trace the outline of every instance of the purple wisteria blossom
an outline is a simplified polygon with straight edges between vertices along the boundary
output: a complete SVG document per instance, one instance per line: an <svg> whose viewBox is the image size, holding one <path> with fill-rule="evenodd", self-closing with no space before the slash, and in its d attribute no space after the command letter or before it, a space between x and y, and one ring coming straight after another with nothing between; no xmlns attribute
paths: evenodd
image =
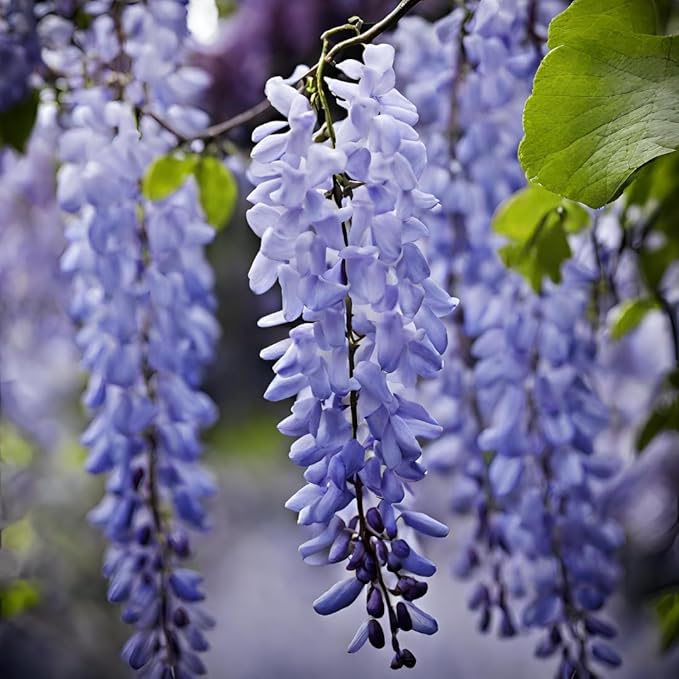
<svg viewBox="0 0 679 679"><path fill-rule="evenodd" d="M450 313L457 302L431 279L429 265L418 244L429 231L417 215L434 210L437 200L419 188L418 181L426 166L426 152L413 127L418 118L415 106L394 88L393 47L384 45L364 47L363 61L347 60L337 66L350 80L327 79L327 86L347 115L338 122L325 121L325 129L332 127L335 143L313 141L318 128L317 115L306 97L280 78L270 79L265 90L271 103L287 120L264 124L255 130L250 174L255 187L250 196L249 224L263 242L250 270L251 289L261 294L278 282L282 292L282 310L261 319L262 327L300 320L285 339L261 352L264 358L274 360L275 377L264 397L274 401L296 396L291 415L278 425L283 433L297 438L290 450L290 459L304 468L307 483L285 505L299 514L298 523L315 527L316 535L299 547L303 559L310 564L344 563L351 574L313 602L315 610L324 616L347 606L364 591L369 620L360 627L348 650L355 653L367 640L380 649L387 642L381 619L387 613L394 668L415 665L413 653L399 645L398 630L433 634L438 627L434 619L412 603L426 593L427 584L418 578L432 576L436 566L416 550L413 532L443 538L448 528L426 515L406 508L404 503L410 484L424 478L419 438L436 438L442 429L423 407L406 396L420 377L430 377L441 371L447 338L441 318Z"/></svg>
<svg viewBox="0 0 679 679"><path fill-rule="evenodd" d="M52 63L64 65L71 87L59 151L62 163L57 180L60 207L69 215L67 236L70 243L61 264L74 277L70 312L80 327L77 338L89 379L83 403L94 416L82 439L89 451L86 467L92 473L108 472L106 495L90 516L112 543L105 560L104 573L110 580L108 600L123 605L122 619L137 629L122 652L129 665L151 677L188 677L206 673L198 654L208 648L204 632L213 622L198 604L203 598L200 575L182 564L190 554L189 531L209 528L203 501L214 492L212 477L200 466L199 430L215 422L217 408L199 388L203 368L212 358L219 329L213 316L212 272L204 257L204 247L213 237L213 229L206 224L192 180L164 201L154 203L141 196L141 180L153 159L171 149L176 140L141 110L152 109L184 129L205 124L205 115L182 104L201 80L197 73L181 66L186 30L185 3L151 0L139 5L100 7L89 28L73 36L94 84L81 83L81 75L68 71L69 59L56 52Z"/></svg>
<svg viewBox="0 0 679 679"><path fill-rule="evenodd" d="M597 498L601 483L614 471L614 464L595 453L597 438L607 425L607 413L593 387L596 374L596 336L586 313L596 274L593 267L569 262L560 285L546 284L537 296L517 273L505 270L496 253L498 242L489 228L496 207L525 183L515 154L521 134L521 111L541 54L546 22L560 9L559 3L479 0L466 14L458 9L432 27L419 19L404 19L392 40L400 49L396 70L405 92L420 108L420 131L433 160L422 187L442 197L443 213L432 224L429 256L438 282L457 291L465 302L453 319L443 378L424 386L423 396L445 432L424 454L432 466L454 474L453 510L475 515L474 529L454 564L458 575L480 577L470 596L470 605L480 613L480 628L484 631L495 625L501 637L514 636L521 626L545 628L548 633L535 650L541 658L561 653L558 677L590 677L592 659L614 666L620 662L614 651L596 639L612 637L616 632L596 615L614 588L619 574L614 555L622 540L619 528L603 514ZM514 612L513 599L524 599L522 614Z"/></svg>

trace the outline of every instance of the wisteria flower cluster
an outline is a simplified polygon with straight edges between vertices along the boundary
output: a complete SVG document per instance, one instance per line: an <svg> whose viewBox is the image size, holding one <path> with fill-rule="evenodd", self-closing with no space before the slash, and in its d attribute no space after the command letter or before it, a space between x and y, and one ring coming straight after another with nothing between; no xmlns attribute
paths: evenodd
<svg viewBox="0 0 679 679"><path fill-rule="evenodd" d="M272 401L297 396L291 415L278 425L284 434L298 438L289 450L292 461L306 468L306 484L285 505L299 514L299 524L317 527L317 534L299 548L307 563L344 563L352 574L313 602L315 610L325 616L349 605L365 590L368 617L348 647L354 653L368 640L378 649L385 645L385 632L380 620L386 612L395 668L415 665L414 654L399 645L398 632L414 630L430 635L438 629L434 619L414 604L428 589L421 579L435 573L435 565L417 551L409 530L436 537L446 536L447 527L423 513L404 508L408 485L424 477L419 438L436 438L441 428L423 407L405 396L419 377L431 377L441 369L448 336L440 319L450 313L457 302L432 281L428 264L418 244L428 231L415 212L434 209L438 201L417 186L426 164L426 152L413 127L417 120L416 108L394 88L393 47L384 45L364 47L363 62L348 59L337 66L350 80L327 79L329 90L347 113L339 122L325 121L335 143L314 141L318 117L307 98L279 77L268 81L266 92L271 103L288 120L265 124L254 131L251 174L255 187L249 197L248 223L263 242L249 274L253 291L263 293L278 281L282 291L282 309L260 321L265 326L299 320L286 339L263 351L263 357L274 360L275 378L264 396Z"/></svg>
<svg viewBox="0 0 679 679"><path fill-rule="evenodd" d="M486 632L496 619L500 636L515 636L520 626L547 628L547 637L537 645L536 654L542 658L561 652L559 676L589 677L591 656L610 666L620 663L616 652L591 637L612 637L616 630L594 615L612 592L619 572L614 558L621 541L620 529L602 514L596 497L600 481L612 475L613 465L593 456L596 439L607 423L606 411L592 387L596 373L596 337L585 315L596 276L592 266L569 265L562 283L535 295L517 273L506 270L496 254L497 243L489 228L495 208L525 182L515 154L521 134L521 111L539 60L544 21L558 11L558 3L514 3L480 1L467 16L459 9L433 26L415 18L403 20L393 39L400 48L397 70L406 92L420 106L420 131L436 162L425 176L424 188L444 195L443 213L434 223L430 259L442 285L455 285L465 303L453 320L444 378L425 386L422 396L444 427L444 435L426 451L433 468L455 473L454 511L476 515L475 529L455 562L458 575L487 574L473 589L469 605L480 613L480 628ZM512 599L527 599L521 616L512 611ZM440 104L452 100L452 109Z"/></svg>
<svg viewBox="0 0 679 679"><path fill-rule="evenodd" d="M68 72L68 59L63 60L71 88L60 143L58 197L61 208L71 216L67 233L70 244L63 257L63 268L74 276L71 314L81 327L77 339L90 380L83 401L94 417L82 439L90 451L86 467L92 473L109 472L106 496L90 516L112 543L105 560L104 573L110 580L108 599L123 604L123 620L137 628L122 652L131 666L155 677L187 677L206 673L198 654L209 646L203 632L213 621L197 604L203 599L200 576L182 564L190 554L189 531L208 528L203 501L215 490L210 476L197 464L201 453L199 430L215 422L217 408L198 388L204 366L212 359L218 330L213 314L212 274L202 251L215 232L204 221L195 186L190 182L164 201L156 203L143 199L140 182L152 159L171 148L174 140L144 111L148 108L186 125L205 123L199 112L186 107L176 94L197 78L178 65L186 32L184 3L151 0L147 3L107 8L92 17L90 29L71 35L67 49L83 49L93 85Z"/></svg>

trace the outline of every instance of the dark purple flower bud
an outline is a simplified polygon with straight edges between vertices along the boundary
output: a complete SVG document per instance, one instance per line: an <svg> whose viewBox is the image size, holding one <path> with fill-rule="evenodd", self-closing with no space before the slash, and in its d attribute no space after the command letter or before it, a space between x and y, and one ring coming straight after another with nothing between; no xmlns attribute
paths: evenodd
<svg viewBox="0 0 679 679"><path fill-rule="evenodd" d="M356 579L365 584L370 583L373 579L372 573L363 566L360 566L356 571Z"/></svg>
<svg viewBox="0 0 679 679"><path fill-rule="evenodd" d="M538 643L535 648L534 653L536 657L541 658L547 658L554 654L558 647L558 643L555 643L550 634L542 638Z"/></svg>
<svg viewBox="0 0 679 679"><path fill-rule="evenodd" d="M121 619L124 623L129 624L134 624L139 621L140 615L140 610L131 606L129 606L124 608L121 615Z"/></svg>
<svg viewBox="0 0 679 679"><path fill-rule="evenodd" d="M392 552L387 558L387 570L393 573L397 573L403 568L403 564L399 558Z"/></svg>
<svg viewBox="0 0 679 679"><path fill-rule="evenodd" d="M481 605L488 606L490 602L490 595L487 586L482 583L477 583L474 588L468 601L468 606L470 610L474 611L478 609Z"/></svg>
<svg viewBox="0 0 679 679"><path fill-rule="evenodd" d="M139 490L142 480L144 479L145 473L144 469L138 466L134 471L132 475L132 483L135 490Z"/></svg>
<svg viewBox="0 0 679 679"><path fill-rule="evenodd" d="M190 556L190 548L187 534L184 531L178 530L173 532L169 539L169 543L172 549L179 558L186 558Z"/></svg>
<svg viewBox="0 0 679 679"><path fill-rule="evenodd" d="M406 667L410 669L414 668L416 664L416 658L410 650L406 649L402 649L402 651L400 652L402 664Z"/></svg>
<svg viewBox="0 0 679 679"><path fill-rule="evenodd" d="M404 592L403 597L406 601L413 601L418 599L422 597L427 593L428 589L428 583L421 581L416 581L408 588L407 592Z"/></svg>
<svg viewBox="0 0 679 679"><path fill-rule="evenodd" d="M182 654L178 639L176 633L172 630L167 630L166 634L166 638L169 650L172 655L177 658L181 658Z"/></svg>
<svg viewBox="0 0 679 679"><path fill-rule="evenodd" d="M501 638L510 638L516 635L516 628L509 614L506 610L503 610L501 620L500 626L500 630L499 634Z"/></svg>
<svg viewBox="0 0 679 679"><path fill-rule="evenodd" d="M375 507L371 507L366 514L366 520L368 524L376 533L381 535L384 530L384 524L381 516L379 512Z"/></svg>
<svg viewBox="0 0 679 679"><path fill-rule="evenodd" d="M398 626L405 631L410 631L413 627L412 621L408 610L403 602L398 602L396 609L396 613L398 622Z"/></svg>
<svg viewBox="0 0 679 679"><path fill-rule="evenodd" d="M371 619L368 624L368 637L372 646L379 649L385 647L385 637L381 624L375 619Z"/></svg>
<svg viewBox="0 0 679 679"><path fill-rule="evenodd" d="M611 647L606 644L597 642L592 645L592 653L594 657L602 663L612 667L617 667L621 665L622 661L620 657Z"/></svg>
<svg viewBox="0 0 679 679"><path fill-rule="evenodd" d="M392 572L397 573L402 567L402 562L393 552L388 554L387 561L387 569Z"/></svg>
<svg viewBox="0 0 679 679"><path fill-rule="evenodd" d="M406 558L410 553L410 548L406 541L402 539L398 539L391 542L391 547L393 554L401 559Z"/></svg>
<svg viewBox="0 0 679 679"><path fill-rule="evenodd" d="M376 577L377 573L377 568L375 560L370 554L365 556L363 563L363 568L371 575L371 579Z"/></svg>
<svg viewBox="0 0 679 679"><path fill-rule="evenodd" d="M147 523L138 529L136 535L136 539L139 544L143 546L148 545L151 539L151 528Z"/></svg>
<svg viewBox="0 0 679 679"><path fill-rule="evenodd" d="M594 636L600 636L604 638L611 639L617 637L617 630L610 624L598 618L589 616L585 621L585 625L587 632Z"/></svg>
<svg viewBox="0 0 679 679"><path fill-rule="evenodd" d="M396 653L392 659L391 663L390 664L391 669L397 670L403 667L403 661L402 661L400 653Z"/></svg>
<svg viewBox="0 0 679 679"><path fill-rule="evenodd" d="M365 555L365 549L361 541L355 541L353 544L353 551L346 566L347 570L354 570L358 568L362 563L363 559Z"/></svg>
<svg viewBox="0 0 679 679"><path fill-rule="evenodd" d="M387 561L389 554L388 549L386 545L383 541L379 539L375 539L374 547L377 558L380 565L384 565Z"/></svg>
<svg viewBox="0 0 679 679"><path fill-rule="evenodd" d="M489 607L484 607L482 611L478 626L479 631L485 633L489 630L491 623L491 611Z"/></svg>
<svg viewBox="0 0 679 679"><path fill-rule="evenodd" d="M176 627L181 628L185 627L190 623L190 618L187 612L183 607L179 607L174 611L173 616L173 622Z"/></svg>
<svg viewBox="0 0 679 679"><path fill-rule="evenodd" d="M367 611L369 615L375 618L381 618L384 613L384 602L381 593L377 587L371 587L368 594L367 603Z"/></svg>

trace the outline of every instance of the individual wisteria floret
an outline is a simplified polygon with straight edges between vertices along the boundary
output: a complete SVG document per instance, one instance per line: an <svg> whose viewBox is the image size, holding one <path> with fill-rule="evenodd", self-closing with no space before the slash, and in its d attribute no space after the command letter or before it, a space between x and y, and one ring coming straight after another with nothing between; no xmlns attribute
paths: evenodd
<svg viewBox="0 0 679 679"><path fill-rule="evenodd" d="M614 630L594 615L613 590L617 577L615 553L620 543L620 530L601 511L597 495L601 480L612 473L611 465L593 456L595 440L606 424L606 414L591 385L597 370L593 329L585 318L593 281L590 273L569 265L562 284L535 296L517 274L502 267L490 226L497 205L524 184L516 153L521 133L521 111L541 54L540 39L547 21L559 8L559 3L482 0L469 6L468 15L458 10L431 26L418 19L404 19L393 39L400 51L396 69L406 94L418 104L422 118L417 128L436 161L423 178L423 187L442 197L443 211L432 225L429 256L438 281L459 291L465 305L452 319L451 338L443 378L424 386L422 397L444 428L444 435L424 453L432 466L455 474L454 511L475 515L474 529L456 562L457 575L482 577L471 594L470 605L480 613L480 630L497 629L501 637L514 636L522 626L547 628L547 636L535 651L544 658L560 651L559 676L589 677L592 657L610 666L619 663L616 654L593 637L613 635ZM522 615L513 611L515 598L528 599Z"/></svg>
<svg viewBox="0 0 679 679"><path fill-rule="evenodd" d="M418 180L426 166L426 151L413 128L417 120L416 108L394 88L393 47L365 46L362 61L346 60L336 67L351 80L327 79L327 86L347 115L337 123L325 118L323 130L332 130L337 141L314 142L319 117L307 98L279 77L267 82L266 97L287 120L267 123L254 130L251 175L254 185L247 220L262 242L250 272L251 288L261 294L278 282L282 292L282 310L260 320L262 327L299 320L287 338L262 352L263 357L274 361L275 376L264 397L274 401L296 396L291 415L278 425L282 433L297 438L290 450L291 461L305 468L306 485L287 501L286 507L299 513L298 523L316 528L314 537L300 546L301 557L310 564L344 563L350 575L313 602L316 611L325 616L348 606L364 592L368 617L348 647L353 653L367 642L380 649L391 638L393 668L414 666L416 657L399 643L398 631L436 632L438 623L414 603L428 591L423 578L435 573L435 565L419 552L414 533L443 538L448 528L425 514L406 508L408 485L425 477L418 438L435 438L442 430L425 409L405 396L420 377L431 377L440 371L447 338L441 318L451 312L457 302L431 280L428 263L418 244L429 232L417 215L436 208L437 199L419 189Z"/></svg>
<svg viewBox="0 0 679 679"><path fill-rule="evenodd" d="M90 515L112 543L105 558L104 573L110 579L108 599L123 606L122 619L137 629L122 651L129 665L149 677L182 679L206 673L198 654L209 647L203 632L214 623L198 604L204 599L200 575L184 566L190 554L189 531L209 528L203 501L214 491L212 479L200 465L200 430L216 421L216 407L199 388L203 368L213 357L218 328L214 318L213 275L202 251L214 236L199 207L196 185L190 182L162 202L144 200L140 183L150 163L175 141L141 110L142 106L183 121L183 125L206 124L202 116L169 96L184 76L180 65L186 20L184 3L151 0L94 16L90 27L73 42L87 48L87 62L95 83L81 88L78 78L72 79L59 150L58 200L63 210L72 216L66 233L70 244L62 259L62 267L73 275L72 317L80 325L77 340L89 378L83 401L94 416L82 439L90 452L85 466L92 473L108 473L105 497Z"/></svg>

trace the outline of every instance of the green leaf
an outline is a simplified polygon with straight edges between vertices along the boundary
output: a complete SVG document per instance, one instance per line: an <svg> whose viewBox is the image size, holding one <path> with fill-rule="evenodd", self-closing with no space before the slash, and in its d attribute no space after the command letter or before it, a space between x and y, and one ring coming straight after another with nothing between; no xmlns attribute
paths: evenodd
<svg viewBox="0 0 679 679"><path fill-rule="evenodd" d="M493 222L493 230L513 241L500 249L500 254L506 266L515 269L525 276L535 290L539 292L543 280L546 275L556 282L560 281L560 265L572 254L565 233L576 233L589 224L589 213L579 205L533 184L518 192L502 204L496 213Z"/></svg>
<svg viewBox="0 0 679 679"><path fill-rule="evenodd" d="M211 157L200 158L193 171L199 188L201 206L208 222L218 230L227 224L234 211L238 196L238 185L232 174L224 164L215 158Z"/></svg>
<svg viewBox="0 0 679 679"><path fill-rule="evenodd" d="M529 186L514 194L499 207L493 219L493 230L497 233L516 241L525 242L533 235L539 224L549 213L557 209L561 205L562 197L538 186Z"/></svg>
<svg viewBox="0 0 679 679"><path fill-rule="evenodd" d="M36 120L39 101L39 92L33 89L24 99L8 109L0 113L0 147L7 145L12 147L23 154Z"/></svg>
<svg viewBox="0 0 679 679"><path fill-rule="evenodd" d="M157 158L149 167L142 181L142 190L145 197L154 201L162 200L177 191L194 169L198 161L198 156L192 154L182 157L167 155Z"/></svg>
<svg viewBox="0 0 679 679"><path fill-rule="evenodd" d="M679 591L666 592L655 600L655 608L660 628L661 636L661 649L663 652L667 651L679 641Z"/></svg>
<svg viewBox="0 0 679 679"><path fill-rule="evenodd" d="M673 398L669 399L662 399L659 405L656 406L642 428L637 438L637 451L642 452L652 441L656 436L665 431L679 431L679 395L675 394Z"/></svg>
<svg viewBox="0 0 679 679"><path fill-rule="evenodd" d="M605 26L610 30L616 30L628 33L657 34L657 21L655 8L652 0L576 0L569 9L556 16L550 25L548 39L548 48L552 49L567 42L572 34L583 35L591 31L596 32L600 26Z"/></svg>
<svg viewBox="0 0 679 679"><path fill-rule="evenodd" d="M40 602L40 595L38 583L32 580L18 579L8 585L5 589L0 591L0 617L7 618L16 616L31 608L34 608Z"/></svg>
<svg viewBox="0 0 679 679"><path fill-rule="evenodd" d="M524 108L525 135L518 154L529 180L559 194L594 207L599 207L616 198L637 170L652 159L679 148L679 36L656 36L654 6L647 0L576 0L550 24L549 39L550 51L542 61L535 78L533 91Z"/></svg>
<svg viewBox="0 0 679 679"><path fill-rule="evenodd" d="M658 303L654 300L646 298L628 299L620 305L617 311L615 319L611 326L611 337L615 340L619 340L638 326L646 316L649 311L658 308Z"/></svg>
<svg viewBox="0 0 679 679"><path fill-rule="evenodd" d="M506 266L515 269L527 279L536 293L540 292L544 278L548 277L555 282L560 282L561 278L560 268L562 263L572 255L563 227L559 218L547 217L526 243L510 243L500 248L499 253Z"/></svg>
<svg viewBox="0 0 679 679"><path fill-rule="evenodd" d="M519 242L524 242L531 238L541 223L550 213L554 213L561 218L563 228L568 233L576 233L589 225L589 212L576 203L551 192L537 185L530 185L516 193L499 206L493 219L493 230L497 233Z"/></svg>

